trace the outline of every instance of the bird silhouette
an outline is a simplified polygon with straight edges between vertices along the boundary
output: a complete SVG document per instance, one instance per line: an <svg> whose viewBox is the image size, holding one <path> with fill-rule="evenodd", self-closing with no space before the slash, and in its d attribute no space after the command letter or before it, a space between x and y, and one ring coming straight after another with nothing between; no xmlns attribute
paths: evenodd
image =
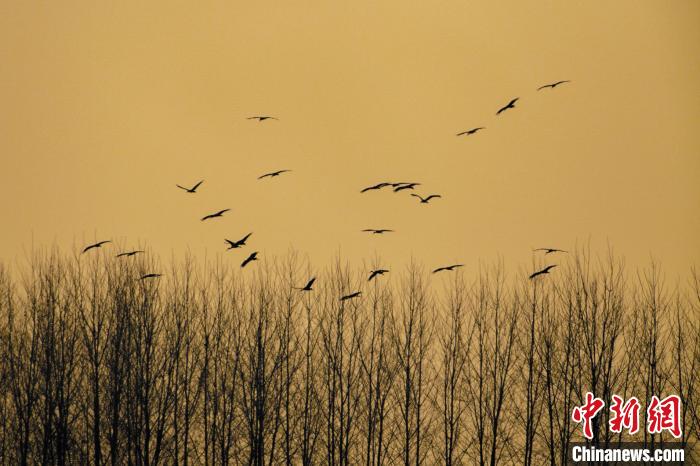
<svg viewBox="0 0 700 466"><path fill-rule="evenodd" d="M140 280L144 280L152 278L157 278L162 276L162 274L156 273L149 273L142 276L141 276Z"/></svg>
<svg viewBox="0 0 700 466"><path fill-rule="evenodd" d="M360 296L361 295L361 291L358 291L353 293L340 297L340 301L343 301L355 298Z"/></svg>
<svg viewBox="0 0 700 466"><path fill-rule="evenodd" d="M277 171L264 174L258 177L258 179L262 179L268 177L276 177L280 175L282 173L289 172L292 170L288 170L287 169L283 170L279 170Z"/></svg>
<svg viewBox="0 0 700 466"><path fill-rule="evenodd" d="M464 265L462 264L454 264L452 265L439 267L432 271L432 273L437 273L443 271L452 271L456 268L461 267Z"/></svg>
<svg viewBox="0 0 700 466"><path fill-rule="evenodd" d="M551 269L557 266L558 265L548 265L543 269L536 272L530 275L529 278L532 279L540 275L544 274L548 274Z"/></svg>
<svg viewBox="0 0 700 466"><path fill-rule="evenodd" d="M205 216L200 220L203 221L214 218L221 217L222 217L225 212L230 211L230 209L224 209L222 210Z"/></svg>
<svg viewBox="0 0 700 466"><path fill-rule="evenodd" d="M547 84L542 86L537 89L538 91L546 88L550 88L553 89L559 85L563 84L564 83L568 83L571 81L567 80L564 80L549 84Z"/></svg>
<svg viewBox="0 0 700 466"><path fill-rule="evenodd" d="M298 288L296 287L294 288L302 291L312 291L312 286L314 283L316 279L315 277L312 277L304 287Z"/></svg>
<svg viewBox="0 0 700 466"><path fill-rule="evenodd" d="M420 199L420 203L424 203L425 204L429 203L430 199L435 198L441 198L441 195L436 194L432 194L424 198L417 194L413 193L412 192L411 196L416 197L419 199Z"/></svg>
<svg viewBox="0 0 700 466"><path fill-rule="evenodd" d="M565 253L568 251L564 250L553 248L538 248L533 250L534 251L545 251L545 255L552 253L560 252Z"/></svg>
<svg viewBox="0 0 700 466"><path fill-rule="evenodd" d="M398 192L407 189L414 189L416 185L417 186L421 184L419 183L399 183L401 184L396 183L398 184L393 184L394 188L393 190L394 192Z"/></svg>
<svg viewBox="0 0 700 466"><path fill-rule="evenodd" d="M188 193L196 193L196 192L198 188L204 181L205 180L201 180L192 187L191 188L187 188L177 184L175 185L179 188L182 189Z"/></svg>
<svg viewBox="0 0 700 466"><path fill-rule="evenodd" d="M253 261L258 260L257 256L258 252L257 251L252 253L241 263L241 268L245 267L247 264Z"/></svg>
<svg viewBox="0 0 700 466"><path fill-rule="evenodd" d="M373 234L382 234L388 232L394 232L394 230L388 229L364 229L363 232L370 232Z"/></svg>
<svg viewBox="0 0 700 466"><path fill-rule="evenodd" d="M83 249L82 253L85 253L90 250L94 248L99 248L103 245L107 243L111 243L111 240L103 240L105 241L100 241L96 243L92 244L88 246Z"/></svg>
<svg viewBox="0 0 700 466"><path fill-rule="evenodd" d="M479 127L468 130L458 133L457 132L457 136L468 135L472 135L479 131L480 130L487 129L484 127Z"/></svg>
<svg viewBox="0 0 700 466"><path fill-rule="evenodd" d="M385 269L379 269L371 271L368 281L370 281L376 277L378 275L382 275L389 272L389 270Z"/></svg>
<svg viewBox="0 0 700 466"><path fill-rule="evenodd" d="M367 187L361 190L362 191L359 192L364 193L371 190L378 190L383 188L387 186L391 186L392 184L393 183L386 182L382 182L373 186Z"/></svg>
<svg viewBox="0 0 700 466"><path fill-rule="evenodd" d="M505 106L501 108L497 111L496 115L498 115L508 109L515 108L515 103L520 99L518 98L514 98Z"/></svg>
<svg viewBox="0 0 700 466"><path fill-rule="evenodd" d="M225 239L225 242L229 244L228 250L238 248L245 245L247 240L252 234L252 232L243 237L243 238L237 241L232 241L228 239Z"/></svg>
<svg viewBox="0 0 700 466"><path fill-rule="evenodd" d="M135 256L135 255L140 253L144 253L146 251L139 250L135 250L133 251L123 252L116 255L117 258L122 257L130 257Z"/></svg>
<svg viewBox="0 0 700 466"><path fill-rule="evenodd" d="M275 120L279 120L278 118L271 116L252 116L247 118L249 120L257 119L260 122L270 119Z"/></svg>

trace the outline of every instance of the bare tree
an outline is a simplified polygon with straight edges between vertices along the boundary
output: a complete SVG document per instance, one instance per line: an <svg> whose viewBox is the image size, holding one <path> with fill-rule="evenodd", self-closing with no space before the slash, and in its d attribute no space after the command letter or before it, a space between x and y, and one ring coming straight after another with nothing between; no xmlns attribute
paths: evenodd
<svg viewBox="0 0 700 466"><path fill-rule="evenodd" d="M583 437L570 415L589 390L610 404L612 394L649 401L652 396L679 395L682 401L682 441L691 457L697 449L700 424L698 389L700 358L700 280L693 270L689 282L667 288L660 268L655 262L628 281L622 261L611 253L598 260L585 250L571 253L552 274L530 280L519 274L507 280L501 263L482 269L468 286L463 271L442 275L428 274L416 263L367 282L366 267L354 268L338 259L325 272L316 272L293 251L281 259L264 258L253 268L232 267L223 257L204 267L190 256L165 268L150 254L117 259L104 250L65 256L56 249L32 254L26 267L0 269L0 464L266 465L287 464L378 465L397 464L566 464L570 443ZM610 411L604 410L594 419L594 441L599 445L646 438L643 432L633 437L609 430ZM646 437L648 444L670 441L667 433ZM387 267L376 257L371 270ZM301 287L317 274L313 287ZM163 276L140 277L160 271Z"/></svg>

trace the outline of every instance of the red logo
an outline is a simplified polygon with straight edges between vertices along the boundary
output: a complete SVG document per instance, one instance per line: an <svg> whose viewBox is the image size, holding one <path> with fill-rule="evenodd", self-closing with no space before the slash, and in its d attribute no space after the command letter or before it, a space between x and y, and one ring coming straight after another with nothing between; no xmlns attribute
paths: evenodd
<svg viewBox="0 0 700 466"><path fill-rule="evenodd" d="M647 411L648 433L660 433L666 429L676 438L681 438L680 413L680 398L674 394L661 400L656 396L652 396L651 402L648 407Z"/></svg>
<svg viewBox="0 0 700 466"><path fill-rule="evenodd" d="M661 400L657 396L653 396L647 408L647 431L651 434L659 434L666 430L676 438L680 438L682 434L681 423L681 401L679 396L671 395ZM640 430L639 416L642 405L636 397L631 397L626 401L618 395L613 395L610 410L612 414L609 421L610 432L621 433L625 428L631 436L635 434ZM583 424L583 436L592 441L593 435L592 421L605 405L603 400L595 397L592 393L587 392L585 398L585 404L573 408L572 417L574 422Z"/></svg>
<svg viewBox="0 0 700 466"><path fill-rule="evenodd" d="M609 407L613 414L613 415L609 421L609 427L612 432L619 433L624 429L628 430L629 434L633 435L639 431L639 413L641 405L636 397L632 397L625 404L623 399L616 395L612 395L613 404Z"/></svg>
<svg viewBox="0 0 700 466"><path fill-rule="evenodd" d="M584 436L588 439L593 439L592 424L592 420L605 405L603 400L595 397L591 392L586 392L586 403L582 406L574 408L572 415L573 420L578 423L583 422L583 430Z"/></svg>

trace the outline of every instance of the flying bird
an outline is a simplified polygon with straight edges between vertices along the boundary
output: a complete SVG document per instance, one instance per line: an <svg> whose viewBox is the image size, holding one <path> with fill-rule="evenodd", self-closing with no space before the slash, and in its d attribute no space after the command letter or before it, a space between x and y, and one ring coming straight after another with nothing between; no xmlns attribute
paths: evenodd
<svg viewBox="0 0 700 466"><path fill-rule="evenodd" d="M247 118L249 120L257 119L260 122L270 119L275 120L279 120L278 118L271 116L252 116Z"/></svg>
<svg viewBox="0 0 700 466"><path fill-rule="evenodd" d="M182 189L188 193L196 193L196 192L198 188L204 181L205 180L201 180L192 187L191 188L187 188L177 184L175 185L179 188Z"/></svg>
<svg viewBox="0 0 700 466"><path fill-rule="evenodd" d="M484 127L479 127L468 130L458 133L457 132L457 136L468 135L472 135L479 131L480 130L487 129Z"/></svg>
<svg viewBox="0 0 700 466"><path fill-rule="evenodd" d="M247 240L252 234L252 232L243 237L243 238L237 241L232 241L228 239L225 239L225 242L229 244L228 250L238 248L245 245Z"/></svg>
<svg viewBox="0 0 700 466"><path fill-rule="evenodd" d="M367 187L361 190L362 191L359 192L364 193L371 190L378 190L383 188L387 186L391 186L392 184L393 183L383 182L373 186Z"/></svg>
<svg viewBox="0 0 700 466"><path fill-rule="evenodd" d="M373 234L382 234L388 232L394 232L394 230L388 229L364 229L363 232L370 232Z"/></svg>
<svg viewBox="0 0 700 466"><path fill-rule="evenodd" d="M247 264L253 261L258 260L257 258L257 254L258 252L257 251L252 253L241 263L241 268L245 267Z"/></svg>
<svg viewBox="0 0 700 466"><path fill-rule="evenodd" d="M497 111L496 115L498 115L508 109L515 108L515 103L520 99L518 98L514 98L505 106L501 108Z"/></svg>
<svg viewBox="0 0 700 466"><path fill-rule="evenodd" d="M218 212L207 215L202 218L201 221L203 221L214 218L221 217L222 217L225 212L230 211L230 209L223 209L225 210L218 211Z"/></svg>
<svg viewBox="0 0 700 466"><path fill-rule="evenodd" d="M90 245L86 247L83 249L82 253L85 253L90 250L94 248L98 248L102 247L103 244L109 243L112 241L110 240L105 240Z"/></svg>
<svg viewBox="0 0 700 466"><path fill-rule="evenodd" d="M394 192L398 192L402 190L409 189L414 189L416 185L417 186L421 184L419 183L402 183L397 186L396 184L392 185L395 186L393 190Z"/></svg>
<svg viewBox="0 0 700 466"><path fill-rule="evenodd" d="M277 171L264 174L258 177L258 179L262 179L266 177L276 177L280 175L282 173L289 172L292 170L288 170L287 169L283 170L279 170Z"/></svg>
<svg viewBox="0 0 700 466"><path fill-rule="evenodd" d="M360 296L361 295L361 291L357 291L348 295L342 296L339 301L343 301L355 298Z"/></svg>
<svg viewBox="0 0 700 466"><path fill-rule="evenodd" d="M135 255L140 253L144 253L146 251L139 250L135 250L133 251L123 252L116 255L117 258L122 257L130 257L135 256Z"/></svg>
<svg viewBox="0 0 700 466"><path fill-rule="evenodd" d="M554 248L539 248L537 249L532 250L535 251L545 251L545 255L547 254L559 252L565 253L568 251Z"/></svg>
<svg viewBox="0 0 700 466"><path fill-rule="evenodd" d="M452 265L440 267L435 269L432 273L437 273L441 271L452 271L456 268L461 267L464 265L462 264L454 264Z"/></svg>
<svg viewBox="0 0 700 466"><path fill-rule="evenodd" d="M564 83L568 83L571 81L567 80L563 80L554 83L548 84L542 86L537 89L538 91L546 88L550 88L553 89L559 85Z"/></svg>
<svg viewBox="0 0 700 466"><path fill-rule="evenodd" d="M156 273L149 273L142 276L141 276L140 280L144 280L152 278L157 278L162 276L162 274Z"/></svg>
<svg viewBox="0 0 700 466"><path fill-rule="evenodd" d="M303 291L312 291L312 286L314 283L316 279L315 277L312 277L304 287L298 288L294 288Z"/></svg>
<svg viewBox="0 0 700 466"><path fill-rule="evenodd" d="M536 272L530 275L529 278L532 279L540 275L544 274L548 274L551 269L557 266L558 265L548 265L543 269Z"/></svg>
<svg viewBox="0 0 700 466"><path fill-rule="evenodd" d="M385 269L379 269L371 271L368 281L370 281L376 277L378 275L382 275L389 272L389 270Z"/></svg>
<svg viewBox="0 0 700 466"><path fill-rule="evenodd" d="M441 198L441 195L436 194L432 194L424 198L417 194L413 193L412 192L411 196L416 197L420 199L420 203L425 203L425 204L429 203L430 199L435 198Z"/></svg>

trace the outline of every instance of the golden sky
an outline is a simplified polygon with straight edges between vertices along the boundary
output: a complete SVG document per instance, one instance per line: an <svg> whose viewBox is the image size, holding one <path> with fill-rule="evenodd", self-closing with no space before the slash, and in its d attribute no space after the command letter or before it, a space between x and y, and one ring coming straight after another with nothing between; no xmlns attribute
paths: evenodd
<svg viewBox="0 0 700 466"><path fill-rule="evenodd" d="M21 260L32 244L78 247L98 239L115 239L130 247L146 244L162 255L190 252L211 257L225 253L223 240L254 232L246 249L226 253L235 265L253 249L265 257L294 248L325 264L336 253L357 261L380 255L387 267L413 257L430 267L458 261L472 268L497 258L529 268L533 247L550 246L567 249L589 243L601 253L609 243L632 264L645 263L653 254L673 276L700 262L700 2L694 1L501 1L420 1L166 2L0 1L0 261ZM444 196L425 206L407 194L384 191L359 194L360 188L383 181L421 181L416 193ZM195 196L180 191L174 184L190 185L206 179ZM397 232L379 237L359 232L365 228L391 228ZM278 169L294 170L277 178L257 181L259 174ZM201 223L202 215L231 207L224 218ZM477 126L488 128L472 137L456 137L455 133ZM274 114L280 121L254 122L246 116ZM517 107L496 117L496 111L516 96ZM573 82L537 92L542 84L565 79Z"/></svg>

